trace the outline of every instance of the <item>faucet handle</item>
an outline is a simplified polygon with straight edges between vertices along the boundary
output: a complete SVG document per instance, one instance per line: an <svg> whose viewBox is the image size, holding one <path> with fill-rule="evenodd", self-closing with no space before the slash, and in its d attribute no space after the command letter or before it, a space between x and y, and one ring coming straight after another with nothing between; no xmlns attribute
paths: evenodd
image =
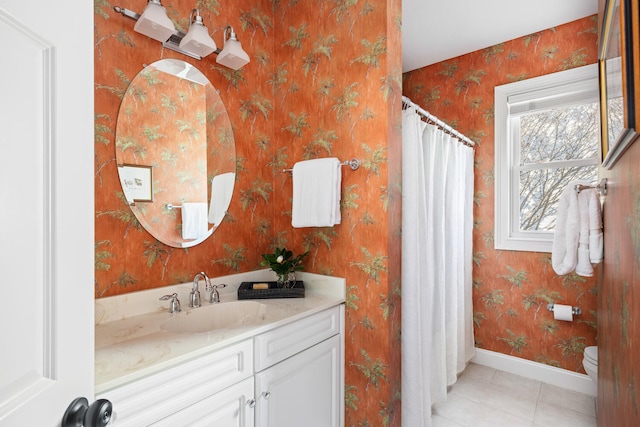
<svg viewBox="0 0 640 427"><path fill-rule="evenodd" d="M171 299L169 310L169 313L180 312L181 310L180 302L179 302L177 293L174 293L170 295L165 295L159 298L159 300L163 300L163 301Z"/></svg>
<svg viewBox="0 0 640 427"><path fill-rule="evenodd" d="M219 288L223 288L227 286L226 284L219 284L213 285L209 282L206 286L206 291L209 292L213 291L215 289Z"/></svg>
<svg viewBox="0 0 640 427"><path fill-rule="evenodd" d="M218 290L218 288L223 288L227 286L226 284L219 284L215 285L208 285L206 290L211 292L209 302L212 303L218 303L220 302L220 298Z"/></svg>

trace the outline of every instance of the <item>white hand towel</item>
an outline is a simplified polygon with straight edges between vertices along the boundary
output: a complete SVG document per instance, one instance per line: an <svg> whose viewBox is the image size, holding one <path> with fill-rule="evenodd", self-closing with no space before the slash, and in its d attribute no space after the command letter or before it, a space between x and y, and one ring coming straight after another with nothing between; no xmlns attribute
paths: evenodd
<svg viewBox="0 0 640 427"><path fill-rule="evenodd" d="M567 274L575 270L578 259L578 250L580 223L578 209L578 198L575 189L576 184L589 184L582 181L574 181L567 186L560 197L558 205L552 250L552 265L555 272L560 275Z"/></svg>
<svg viewBox="0 0 640 427"><path fill-rule="evenodd" d="M207 203L182 203L182 239L197 239L204 236L208 233L207 212Z"/></svg>
<svg viewBox="0 0 640 427"><path fill-rule="evenodd" d="M588 204L589 224L589 248L590 262L596 264L600 263L603 259L603 243L602 220L600 197L598 192L594 190L589 190Z"/></svg>
<svg viewBox="0 0 640 427"><path fill-rule="evenodd" d="M230 203L235 183L235 173L230 172L217 175L212 179L210 203L208 218L208 222L217 226L221 223L226 213L226 211Z"/></svg>
<svg viewBox="0 0 640 427"><path fill-rule="evenodd" d="M340 163L337 158L324 158L297 162L293 168L293 191L292 214L292 226L297 228L306 227L323 227L332 226L341 222L340 210L341 170Z"/></svg>
<svg viewBox="0 0 640 427"><path fill-rule="evenodd" d="M576 269L576 274L586 277L590 277L593 276L593 268L590 262L590 252L589 243L590 239L589 234L589 228L590 224L589 217L589 208L588 210L590 192L591 193L596 190L588 189L584 189L578 195L578 213L580 225L579 235L578 258Z"/></svg>

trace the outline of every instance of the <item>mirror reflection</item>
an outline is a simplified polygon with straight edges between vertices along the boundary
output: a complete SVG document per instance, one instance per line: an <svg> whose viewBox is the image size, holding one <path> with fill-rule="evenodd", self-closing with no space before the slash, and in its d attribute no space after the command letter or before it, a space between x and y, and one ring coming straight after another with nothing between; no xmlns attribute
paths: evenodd
<svg viewBox="0 0 640 427"><path fill-rule="evenodd" d="M218 93L203 73L192 65L181 60L165 59L156 62L142 70L129 85L121 104L116 127L116 159L124 197L138 220L146 230L161 242L174 247L191 247L203 241L213 233L223 220L231 200L235 181L236 159L232 127L225 107Z"/></svg>

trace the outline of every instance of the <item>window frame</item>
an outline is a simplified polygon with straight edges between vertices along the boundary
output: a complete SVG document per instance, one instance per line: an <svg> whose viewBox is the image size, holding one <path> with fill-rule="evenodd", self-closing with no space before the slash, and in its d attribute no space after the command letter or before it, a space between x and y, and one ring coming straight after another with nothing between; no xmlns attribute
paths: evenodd
<svg viewBox="0 0 640 427"><path fill-rule="evenodd" d="M539 252L551 252L554 232L520 230L520 197L519 193L520 167L520 155L519 132L514 125L514 118L527 111L543 110L555 105L566 105L566 100L574 98L591 102L599 102L598 65L592 64L542 76L498 86L494 90L495 100L494 110L495 152L495 182L494 249ZM598 154L595 159L588 159L553 162L554 167L573 166L598 165L600 144L597 143Z"/></svg>

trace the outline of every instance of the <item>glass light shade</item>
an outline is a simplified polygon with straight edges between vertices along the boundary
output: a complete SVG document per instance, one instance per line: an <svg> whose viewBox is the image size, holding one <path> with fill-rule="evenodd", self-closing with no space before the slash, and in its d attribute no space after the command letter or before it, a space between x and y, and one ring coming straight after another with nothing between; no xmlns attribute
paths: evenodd
<svg viewBox="0 0 640 427"><path fill-rule="evenodd" d="M179 47L184 50L202 57L204 57L214 52L217 48L215 43L208 33L207 29L208 28L201 23L201 19L198 19L190 25L187 35L181 40Z"/></svg>
<svg viewBox="0 0 640 427"><path fill-rule="evenodd" d="M231 37L225 41L223 50L218 55L216 61L217 63L232 69L236 71L251 61L247 53L243 50L240 42L235 38L235 34L232 33Z"/></svg>
<svg viewBox="0 0 640 427"><path fill-rule="evenodd" d="M134 27L135 31L161 42L165 42L175 32L175 27L171 20L168 17L165 9L158 0L150 0L141 16L137 21Z"/></svg>

